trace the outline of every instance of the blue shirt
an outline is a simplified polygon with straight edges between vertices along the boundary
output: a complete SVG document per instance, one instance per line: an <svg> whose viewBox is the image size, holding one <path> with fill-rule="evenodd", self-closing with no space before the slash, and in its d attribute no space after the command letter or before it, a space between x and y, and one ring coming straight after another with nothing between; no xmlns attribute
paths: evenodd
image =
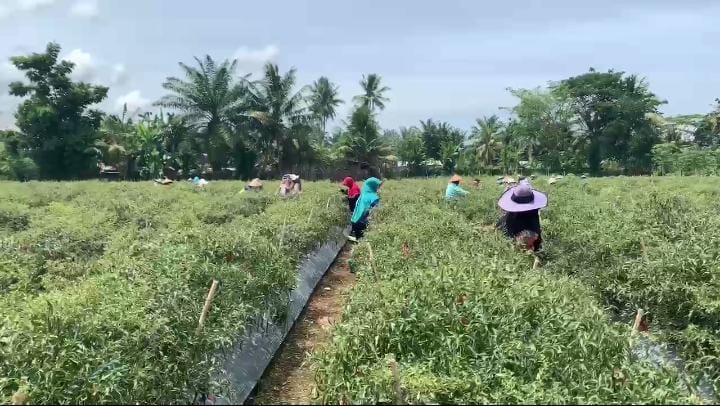
<svg viewBox="0 0 720 406"><path fill-rule="evenodd" d="M449 183L446 190L445 197L446 200L452 200L458 197L461 197L466 195L470 193L468 192L463 189L458 185L454 183Z"/></svg>

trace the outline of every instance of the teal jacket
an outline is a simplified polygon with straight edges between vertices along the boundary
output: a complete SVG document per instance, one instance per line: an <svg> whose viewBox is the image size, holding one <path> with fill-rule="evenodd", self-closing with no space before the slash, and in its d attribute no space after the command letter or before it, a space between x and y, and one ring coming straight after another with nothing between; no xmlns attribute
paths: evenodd
<svg viewBox="0 0 720 406"><path fill-rule="evenodd" d="M377 191L382 182L378 179L374 177L371 177L364 182L361 193L352 216L351 221L353 223L359 223L366 222L369 214L372 209L378 205L380 198Z"/></svg>
<svg viewBox="0 0 720 406"><path fill-rule="evenodd" d="M466 191L460 187L460 186L453 183L449 183L446 190L445 197L446 200L452 200L458 197L461 197L466 195L470 193Z"/></svg>

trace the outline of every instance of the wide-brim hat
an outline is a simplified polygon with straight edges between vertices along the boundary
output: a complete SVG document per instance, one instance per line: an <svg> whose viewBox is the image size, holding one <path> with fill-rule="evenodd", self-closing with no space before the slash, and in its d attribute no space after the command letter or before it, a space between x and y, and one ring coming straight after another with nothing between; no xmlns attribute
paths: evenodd
<svg viewBox="0 0 720 406"><path fill-rule="evenodd" d="M509 176L505 176L503 179L503 183L509 184L516 183L517 183L516 179L513 179L515 178Z"/></svg>
<svg viewBox="0 0 720 406"><path fill-rule="evenodd" d="M256 179L252 179L248 184L249 187L262 187L263 185L259 178L254 178Z"/></svg>
<svg viewBox="0 0 720 406"><path fill-rule="evenodd" d="M547 206L548 200L547 196L543 193L533 190L529 183L521 183L519 185L509 189L501 196L498 202L498 206L503 210L507 212L523 212L541 209Z"/></svg>

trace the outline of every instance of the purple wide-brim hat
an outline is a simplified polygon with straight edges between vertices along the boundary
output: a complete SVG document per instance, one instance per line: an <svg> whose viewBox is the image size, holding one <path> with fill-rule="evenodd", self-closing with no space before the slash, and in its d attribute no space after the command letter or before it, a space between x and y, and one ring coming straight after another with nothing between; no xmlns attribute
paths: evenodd
<svg viewBox="0 0 720 406"><path fill-rule="evenodd" d="M547 207L548 197L543 193L533 190L531 186L527 183L521 183L519 185L509 189L502 195L498 202L498 206L503 210L507 212L522 212L541 209Z"/></svg>

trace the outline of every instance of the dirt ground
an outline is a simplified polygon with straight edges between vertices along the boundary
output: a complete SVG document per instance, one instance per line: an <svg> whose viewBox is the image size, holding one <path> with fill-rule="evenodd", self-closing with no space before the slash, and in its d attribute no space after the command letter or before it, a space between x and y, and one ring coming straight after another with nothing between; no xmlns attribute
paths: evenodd
<svg viewBox="0 0 720 406"><path fill-rule="evenodd" d="M312 404L316 394L314 374L308 362L308 356L328 342L332 325L340 320L349 292L355 284L355 275L349 272L347 261L351 253L349 244L343 250L334 264L321 281L303 313L289 334L281 351L265 374L258 386L258 391L254 399L254 404Z"/></svg>

